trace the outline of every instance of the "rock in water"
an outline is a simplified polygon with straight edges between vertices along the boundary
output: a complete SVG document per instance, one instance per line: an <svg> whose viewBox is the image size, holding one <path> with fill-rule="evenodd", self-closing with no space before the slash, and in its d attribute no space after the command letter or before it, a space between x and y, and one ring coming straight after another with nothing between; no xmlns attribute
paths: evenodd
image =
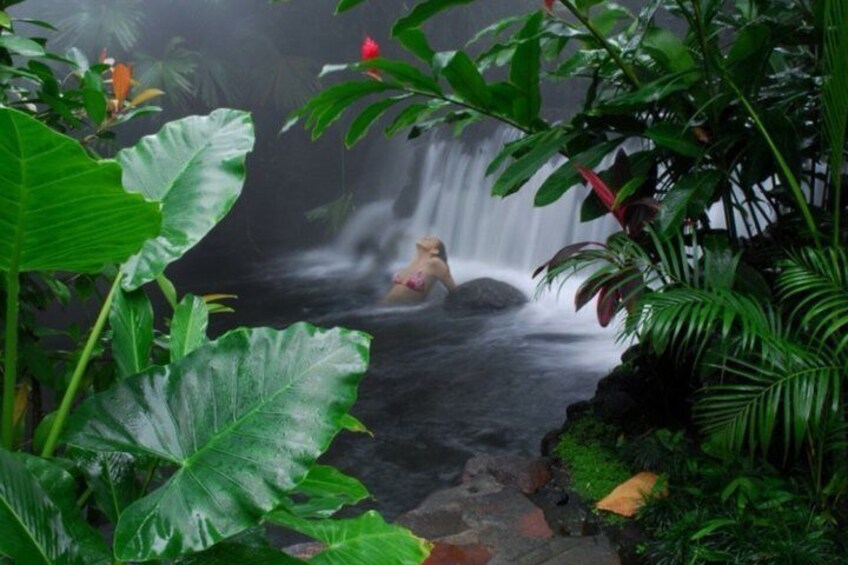
<svg viewBox="0 0 848 565"><path fill-rule="evenodd" d="M527 302L527 297L518 289L504 282L489 278L478 278L459 285L447 297L444 304L445 308L452 311L468 310L473 311L495 311L523 305Z"/></svg>

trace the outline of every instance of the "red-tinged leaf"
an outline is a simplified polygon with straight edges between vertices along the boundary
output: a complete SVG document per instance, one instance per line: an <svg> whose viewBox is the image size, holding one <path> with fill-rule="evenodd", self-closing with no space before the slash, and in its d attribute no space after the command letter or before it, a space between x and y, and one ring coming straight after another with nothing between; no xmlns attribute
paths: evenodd
<svg viewBox="0 0 848 565"><path fill-rule="evenodd" d="M605 271L601 271L594 274L581 284L575 294L575 308L578 311L591 301L594 297L605 285L609 283L609 273Z"/></svg>
<svg viewBox="0 0 848 565"><path fill-rule="evenodd" d="M581 242L569 245L561 249L549 260L540 266L533 272L532 277L533 278L537 277L540 273L546 269L550 271L558 267L585 247L592 244L602 245L595 242Z"/></svg>
<svg viewBox="0 0 848 565"><path fill-rule="evenodd" d="M622 283L619 288L619 300L622 301L629 312L633 312L636 305L637 301L642 294L644 285L644 281L640 272L635 269L628 269L622 273L623 278Z"/></svg>
<svg viewBox="0 0 848 565"><path fill-rule="evenodd" d="M623 207L615 207L615 194L595 172L579 164L573 165L581 175L590 185L595 193L603 203L613 214L623 227L625 224L625 211Z"/></svg>
<svg viewBox="0 0 848 565"><path fill-rule="evenodd" d="M117 102L117 106L120 111L130 91L132 79L132 68L122 63L117 63L113 68L112 72L113 90L114 95Z"/></svg>
<svg viewBox="0 0 848 565"><path fill-rule="evenodd" d="M632 200L622 207L625 221L624 226L627 233L631 236L636 236L640 234L646 225L652 221L660 211L660 204L653 198L648 197Z"/></svg>
<svg viewBox="0 0 848 565"><path fill-rule="evenodd" d="M607 327L614 316L619 298L619 290L610 290L610 286L602 286L599 292L597 307L597 315L599 323L602 327Z"/></svg>

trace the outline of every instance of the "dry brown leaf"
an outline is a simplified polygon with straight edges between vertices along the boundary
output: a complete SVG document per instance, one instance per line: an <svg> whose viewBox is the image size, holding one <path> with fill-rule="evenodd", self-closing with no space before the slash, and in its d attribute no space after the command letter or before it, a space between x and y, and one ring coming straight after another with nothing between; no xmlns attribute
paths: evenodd
<svg viewBox="0 0 848 565"><path fill-rule="evenodd" d="M596 504L597 509L612 512L627 517L632 517L645 504L645 500L648 496L653 494L658 479L657 475L651 472L641 472L619 485L608 495ZM659 496L667 496L667 489L664 485Z"/></svg>

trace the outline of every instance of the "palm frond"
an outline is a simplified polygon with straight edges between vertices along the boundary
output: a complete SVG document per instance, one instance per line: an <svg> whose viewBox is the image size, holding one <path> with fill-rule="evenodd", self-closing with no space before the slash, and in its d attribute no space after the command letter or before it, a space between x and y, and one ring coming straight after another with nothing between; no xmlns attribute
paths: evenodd
<svg viewBox="0 0 848 565"><path fill-rule="evenodd" d="M846 126L848 122L848 4L843 0L826 0L824 11L824 82L822 86L822 110L825 135L829 145L829 165L832 187L834 192L835 220L835 242L839 242L841 207L842 174L846 137Z"/></svg>
<svg viewBox="0 0 848 565"><path fill-rule="evenodd" d="M61 16L57 18L57 26L60 32L56 40L67 47L77 47L89 54L98 53L104 48L111 50L118 46L128 53L136 46L141 35L141 29L145 19L145 13L139 0L115 0L108 2L92 0L76 0L72 8L62 7Z"/></svg>
<svg viewBox="0 0 848 565"><path fill-rule="evenodd" d="M628 325L640 338L649 341L660 353L673 345L680 351L693 350L699 358L714 337L726 342L732 338L736 340L735 347L740 351L750 351L756 349L765 337L779 331L780 323L777 313L770 307L749 296L724 289L705 290L685 286L645 295L640 302L635 318L636 322Z"/></svg>
<svg viewBox="0 0 848 565"><path fill-rule="evenodd" d="M196 74L196 81L199 98L209 107L213 108L225 105L234 105L242 93L236 70L229 63L205 55L200 61Z"/></svg>
<svg viewBox="0 0 848 565"><path fill-rule="evenodd" d="M778 280L778 288L784 301L794 305L791 314L809 336L809 344L821 346L832 343L837 356L842 354L848 344L848 257L843 249L828 248L823 250L807 249L791 254L789 259L781 264L782 270Z"/></svg>
<svg viewBox="0 0 848 565"><path fill-rule="evenodd" d="M174 37L165 46L161 54L157 56L146 54L141 57L138 76L140 83L146 87L152 87L161 88L172 101L179 105L185 105L196 96L194 81L200 58L198 53L185 47L185 40L180 37Z"/></svg>
<svg viewBox="0 0 848 565"><path fill-rule="evenodd" d="M802 447L808 436L818 436L831 417L840 413L840 399L844 368L837 365L828 365L825 358L805 350L802 346L789 339L773 339L767 353L750 359L728 358L721 368L737 382L707 387L695 410L695 417L703 431L730 451L739 451L746 448L767 453L778 430L782 430L784 456L788 457Z"/></svg>

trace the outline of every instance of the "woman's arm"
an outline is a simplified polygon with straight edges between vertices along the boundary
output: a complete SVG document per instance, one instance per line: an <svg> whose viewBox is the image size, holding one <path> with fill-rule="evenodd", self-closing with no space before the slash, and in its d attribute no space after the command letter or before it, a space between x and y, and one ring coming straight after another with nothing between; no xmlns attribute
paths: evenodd
<svg viewBox="0 0 848 565"><path fill-rule="evenodd" d="M434 258L430 260L430 265L433 275L445 285L449 291L453 291L457 286L451 275L448 265L442 260L438 258Z"/></svg>

